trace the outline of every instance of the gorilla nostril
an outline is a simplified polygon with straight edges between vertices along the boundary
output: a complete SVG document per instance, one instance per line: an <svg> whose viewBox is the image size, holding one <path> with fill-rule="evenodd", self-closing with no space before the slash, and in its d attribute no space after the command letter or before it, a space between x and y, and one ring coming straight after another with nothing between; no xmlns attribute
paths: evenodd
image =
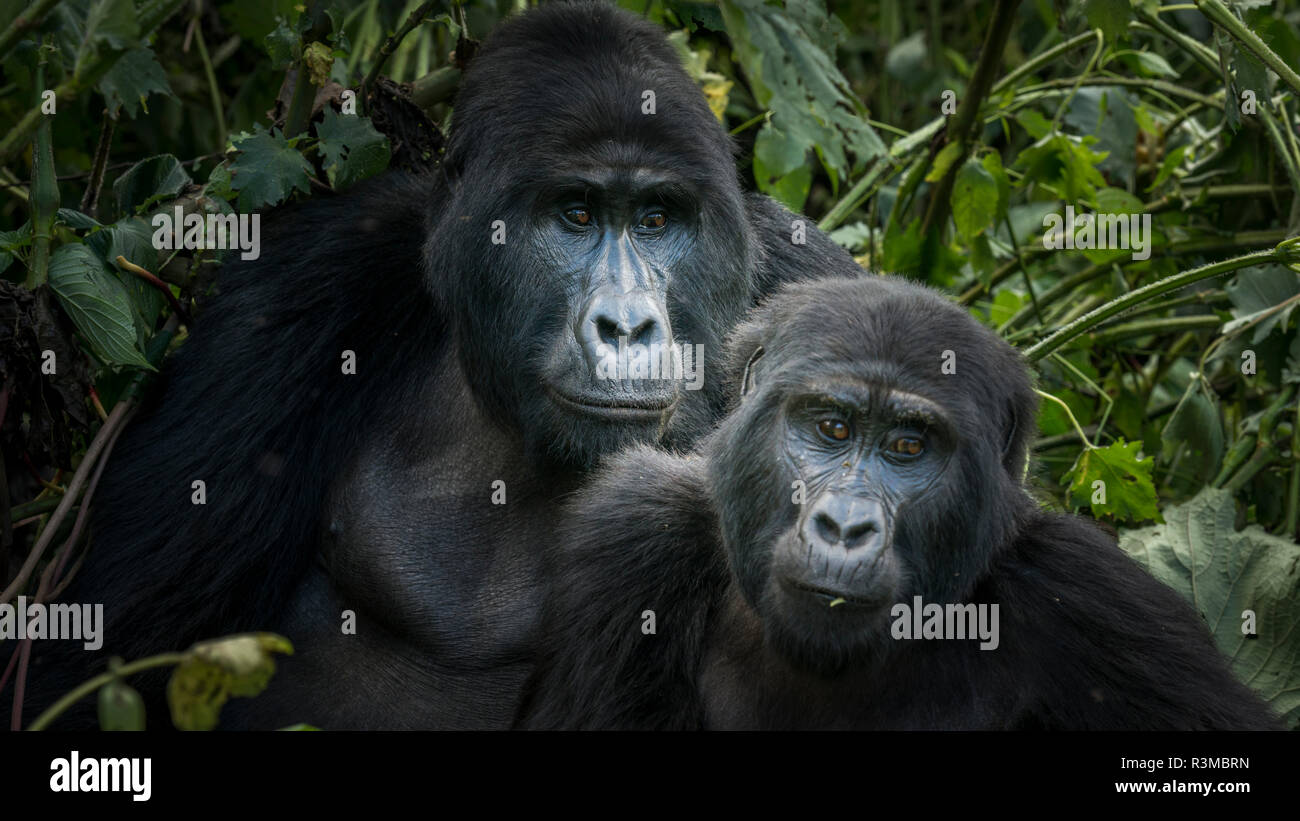
<svg viewBox="0 0 1300 821"><path fill-rule="evenodd" d="M818 512L813 518L813 523L816 537L824 543L833 545L840 540L840 529L837 523L825 512Z"/></svg>
<svg viewBox="0 0 1300 821"><path fill-rule="evenodd" d="M618 322L606 316L599 316L594 319L598 340L612 346L617 346L620 336L626 336Z"/></svg>
<svg viewBox="0 0 1300 821"><path fill-rule="evenodd" d="M850 550L861 545L870 539L870 537L879 532L879 528L875 520L867 520L851 525L843 531L843 539L845 548Z"/></svg>
<svg viewBox="0 0 1300 821"><path fill-rule="evenodd" d="M630 342L634 344L639 344L648 345L655 341L654 337L659 325L653 317L647 317L634 329L630 335Z"/></svg>

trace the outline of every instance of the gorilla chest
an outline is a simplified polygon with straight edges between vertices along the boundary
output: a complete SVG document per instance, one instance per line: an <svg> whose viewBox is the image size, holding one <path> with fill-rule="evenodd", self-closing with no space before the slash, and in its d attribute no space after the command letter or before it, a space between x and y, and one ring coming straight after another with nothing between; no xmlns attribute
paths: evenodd
<svg viewBox="0 0 1300 821"><path fill-rule="evenodd" d="M454 668L518 659L529 647L540 604L541 554L558 523L554 493L563 490L563 483L544 484L521 456L500 453L488 458L470 439L418 454L397 448L374 448L336 482L324 527L322 562L340 599L411 646Z"/></svg>

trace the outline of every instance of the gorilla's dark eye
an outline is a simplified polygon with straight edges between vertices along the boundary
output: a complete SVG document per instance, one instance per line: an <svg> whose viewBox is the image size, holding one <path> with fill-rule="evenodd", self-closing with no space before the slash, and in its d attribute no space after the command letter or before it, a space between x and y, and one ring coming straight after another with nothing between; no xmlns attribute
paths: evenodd
<svg viewBox="0 0 1300 821"><path fill-rule="evenodd" d="M915 456L920 454L924 449L924 443L920 438L908 436L904 436L896 439L890 444L889 449L892 453L905 456Z"/></svg>
<svg viewBox="0 0 1300 821"><path fill-rule="evenodd" d="M573 225L580 226L588 226L592 220L591 212L587 208L575 207L566 210L564 213L564 218Z"/></svg>
<svg viewBox="0 0 1300 821"><path fill-rule="evenodd" d="M662 211L655 211L644 216L639 223L639 227L650 230L658 230L663 228L667 222L667 217Z"/></svg>
<svg viewBox="0 0 1300 821"><path fill-rule="evenodd" d="M842 442L848 439L850 432L848 424L838 419L824 419L818 422L818 430L821 435L831 441Z"/></svg>

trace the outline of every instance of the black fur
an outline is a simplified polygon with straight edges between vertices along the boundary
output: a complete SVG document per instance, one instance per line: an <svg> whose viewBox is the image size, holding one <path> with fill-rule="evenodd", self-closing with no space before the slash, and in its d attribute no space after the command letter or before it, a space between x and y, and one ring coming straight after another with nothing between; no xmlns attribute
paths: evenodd
<svg viewBox="0 0 1300 821"><path fill-rule="evenodd" d="M764 350L752 388L694 455L673 455L641 447L611 459L572 501L551 560L555 587L543 609L547 651L529 687L518 723L532 728L965 729L1264 729L1278 725L1266 706L1231 674L1199 617L1186 602L1133 563L1091 521L1042 511L1019 483L1037 405L1026 367L1016 352L945 297L895 277L796 284L775 296L736 332L732 345L732 390L759 345ZM975 640L893 640L888 617L828 607L794 610L771 596L772 546L800 515L790 499L791 473L780 452L786 401L806 384L848 384L865 382L877 396L893 389L936 401L956 427L951 455L924 500L898 510L889 547L903 572L889 602L982 603L1000 605L1000 647L982 651ZM945 349L957 352L957 373L943 375L939 366ZM656 633L641 631L646 610L656 615Z"/></svg>
<svg viewBox="0 0 1300 821"><path fill-rule="evenodd" d="M110 654L131 658L182 648L199 639L252 629L280 629L300 648L245 716L228 706L224 725L273 727L301 720L327 727L504 726L527 668L540 568L530 557L551 537L557 500L601 453L652 437L669 446L690 444L724 404L717 378L684 398L668 426L658 432L579 426L543 403L537 381L547 339L563 331L574 271L555 269L555 244L538 238L536 203L550 176L566 162L662 170L693 191L701 207L666 291L674 329L714 354L741 312L777 283L845 264L847 255L811 228L805 247L788 243L794 216L764 197L740 192L732 144L658 28L603 3L554 4L506 23L484 43L464 77L444 165L432 178L390 173L340 197L317 199L276 214L264 231L261 258L227 265L216 296L115 451L94 506L93 549L65 601L105 602L105 649L94 656L69 645L38 647L29 677L28 716L96 671ZM151 698L151 726L162 726L160 674L135 679ZM339 611L357 610L360 634L339 639ZM511 502L500 508L487 503L494 477L508 482ZM641 91L656 90L658 114L641 114ZM506 222L507 245L490 244L491 223ZM356 352L357 375L341 374L342 353ZM206 506L191 504L194 480L206 482ZM91 721L87 710L61 726Z"/></svg>

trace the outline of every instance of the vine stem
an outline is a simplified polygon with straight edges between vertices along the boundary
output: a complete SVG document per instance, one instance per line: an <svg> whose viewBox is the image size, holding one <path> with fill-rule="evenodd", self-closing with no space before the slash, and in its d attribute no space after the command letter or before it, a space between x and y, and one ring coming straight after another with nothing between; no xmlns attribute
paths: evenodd
<svg viewBox="0 0 1300 821"><path fill-rule="evenodd" d="M1287 262L1295 254L1287 241L1273 248L1220 261L1179 273L1134 290L1095 309L1068 324L1026 350L1025 357L1032 364L1110 318L1119 314L1131 307L1189 284L1251 266L1268 262Z"/></svg>
<svg viewBox="0 0 1300 821"><path fill-rule="evenodd" d="M931 191L929 204L922 222L921 233L930 242L937 241L937 233L949 218L950 198L957 174L969 150L979 118L980 108L991 90L1014 22L1014 15L1020 0L997 0L981 49L979 58L965 93L949 125L946 143L955 143L960 146L960 156L951 164Z"/></svg>
<svg viewBox="0 0 1300 821"><path fill-rule="evenodd" d="M62 697L48 708L29 725L28 731L41 731L76 702L113 680L158 667L175 666L185 659L186 653L175 652L153 656L122 665L115 670L103 673L85 682Z"/></svg>
<svg viewBox="0 0 1300 821"><path fill-rule="evenodd" d="M1038 389L1034 389L1036 394L1059 405L1063 409L1077 434L1087 450L1095 449L1096 446L1091 442L1086 433L1072 412L1067 403L1054 395Z"/></svg>
<svg viewBox="0 0 1300 821"><path fill-rule="evenodd" d="M1195 0L1197 8L1217 26L1226 32L1273 70L1295 93L1300 94L1300 75L1244 24L1219 0Z"/></svg>

